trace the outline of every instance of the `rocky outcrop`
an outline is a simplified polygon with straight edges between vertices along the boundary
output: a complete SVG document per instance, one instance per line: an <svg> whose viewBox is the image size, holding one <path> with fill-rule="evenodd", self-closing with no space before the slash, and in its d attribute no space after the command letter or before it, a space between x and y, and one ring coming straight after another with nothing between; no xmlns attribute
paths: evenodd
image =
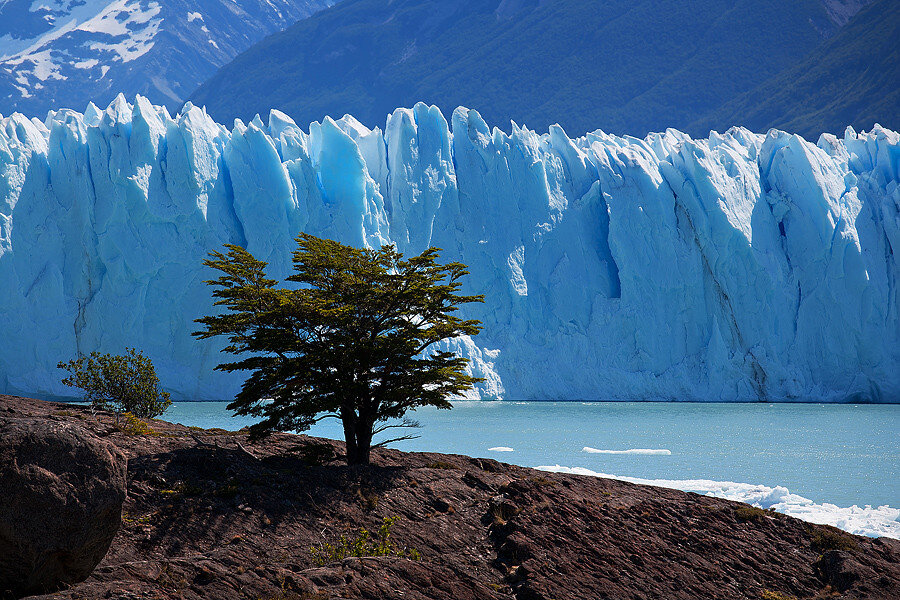
<svg viewBox="0 0 900 600"><path fill-rule="evenodd" d="M57 594L52 598L307 599L351 598L468 600L739 599L887 599L900 597L900 541L859 537L734 502L607 479L548 473L466 456L376 450L370 467L348 467L339 460L340 442L279 433L258 444L250 444L245 431L200 430L149 420L150 433L132 435L114 428L112 416L82 419L80 408L0 396L0 410L86 424L128 455L128 494L122 526L103 562L87 580ZM399 552L389 556L317 561L311 548L357 536L363 527L373 532L389 517L397 517L391 538Z"/></svg>
<svg viewBox="0 0 900 600"><path fill-rule="evenodd" d="M74 420L23 415L7 401L0 411L0 599L56 590L62 586L83 581L104 557L121 523L121 511L126 492L126 461L124 455L110 442L102 440Z"/></svg>

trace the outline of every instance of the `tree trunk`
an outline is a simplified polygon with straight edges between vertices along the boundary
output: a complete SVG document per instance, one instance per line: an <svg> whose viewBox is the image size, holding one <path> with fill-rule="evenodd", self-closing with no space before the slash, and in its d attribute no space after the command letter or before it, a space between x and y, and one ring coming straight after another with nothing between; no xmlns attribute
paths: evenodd
<svg viewBox="0 0 900 600"><path fill-rule="evenodd" d="M358 460L359 448L357 443L356 430L357 418L355 412L352 408L342 407L341 412L341 418L344 432L346 447L346 460L348 465L359 464Z"/></svg>
<svg viewBox="0 0 900 600"><path fill-rule="evenodd" d="M350 428L345 425L345 436L347 443L347 461L348 465L368 465L370 462L370 456L373 433L372 434L373 425L365 418L357 417Z"/></svg>
<svg viewBox="0 0 900 600"><path fill-rule="evenodd" d="M370 461L371 444L373 435L372 431L373 425L369 423L367 419L359 418L356 423L355 434L355 455L351 456L348 452L348 464L361 465L368 465Z"/></svg>

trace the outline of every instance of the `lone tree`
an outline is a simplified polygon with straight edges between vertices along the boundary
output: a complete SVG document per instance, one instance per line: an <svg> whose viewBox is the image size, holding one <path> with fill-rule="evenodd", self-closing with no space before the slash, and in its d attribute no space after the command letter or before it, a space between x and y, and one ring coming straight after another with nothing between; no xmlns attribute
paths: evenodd
<svg viewBox="0 0 900 600"><path fill-rule="evenodd" d="M371 448L413 436L403 436L373 444L373 436L393 427L416 426L412 421L390 424L417 406L451 407L447 398L471 388L480 379L464 374L468 360L445 350L424 352L437 342L480 332L480 322L453 317L460 304L483 301L483 296L459 296L460 279L469 272L462 263L437 264L439 250L434 247L406 260L392 245L375 249L361 249L300 233L293 259L292 288L276 287L278 281L266 278L266 265L240 246L226 245L227 253L213 252L205 264L223 273L219 278L206 282L215 288L216 305L228 308L224 314L196 319L206 328L193 334L199 337L229 336L225 352L243 356L241 360L217 365L219 371L252 371L229 408L237 414L263 418L250 429L255 439L274 431L303 431L324 418L334 417L342 420L349 464L369 464Z"/></svg>
<svg viewBox="0 0 900 600"><path fill-rule="evenodd" d="M129 412L138 417L150 418L162 415L171 404L170 395L162 389L151 360L133 348L126 348L126 355L113 355L106 353L93 352L88 356L83 355L67 362L59 362L57 368L67 371L70 375L62 380L62 384L83 389L85 400L91 403L92 407L107 410L113 410L118 415L123 412Z"/></svg>

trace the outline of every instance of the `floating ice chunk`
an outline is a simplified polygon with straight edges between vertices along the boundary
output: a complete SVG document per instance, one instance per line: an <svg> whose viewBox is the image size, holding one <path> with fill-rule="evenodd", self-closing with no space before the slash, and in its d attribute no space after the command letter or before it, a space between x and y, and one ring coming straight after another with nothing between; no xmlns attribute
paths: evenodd
<svg viewBox="0 0 900 600"><path fill-rule="evenodd" d="M501 446L497 446L497 447L488 448L488 451L495 452L514 452L514 449L510 447Z"/></svg>
<svg viewBox="0 0 900 600"><path fill-rule="evenodd" d="M598 449L586 446L581 450L586 453L599 454L624 455L672 455L671 451L667 449L634 449L620 450Z"/></svg>

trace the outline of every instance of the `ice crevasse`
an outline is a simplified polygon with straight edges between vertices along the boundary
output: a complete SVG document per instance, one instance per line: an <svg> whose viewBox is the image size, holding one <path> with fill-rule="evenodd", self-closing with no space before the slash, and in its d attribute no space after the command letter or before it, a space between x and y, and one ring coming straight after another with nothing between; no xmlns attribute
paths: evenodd
<svg viewBox="0 0 900 600"><path fill-rule="evenodd" d="M471 268L464 291L485 294L486 304L465 307L466 316L483 320L483 333L451 342L485 381L472 395L483 398L603 400L743 400L900 401L900 276L894 250L900 247L900 134L877 126L867 133L821 136L816 144L776 129L763 136L738 127L697 140L672 129L639 139L594 132L572 140L556 125L543 135L513 124L510 133L490 128L475 110L457 108L449 123L437 108L421 104L389 114L384 129L369 129L350 116L311 124L307 133L279 111L227 128L190 103L176 116L138 96L131 103L120 96L106 109L52 111L43 122L17 114L0 119L0 392L67 396L56 362L94 350L117 352L136 346L153 359L164 385L179 399L228 399L240 387L241 377L214 371L222 343L193 339L194 319L213 310L204 257L225 242L239 244L270 264L270 276L287 276L295 237L300 230L359 246L394 244L406 254L434 245Z"/></svg>

